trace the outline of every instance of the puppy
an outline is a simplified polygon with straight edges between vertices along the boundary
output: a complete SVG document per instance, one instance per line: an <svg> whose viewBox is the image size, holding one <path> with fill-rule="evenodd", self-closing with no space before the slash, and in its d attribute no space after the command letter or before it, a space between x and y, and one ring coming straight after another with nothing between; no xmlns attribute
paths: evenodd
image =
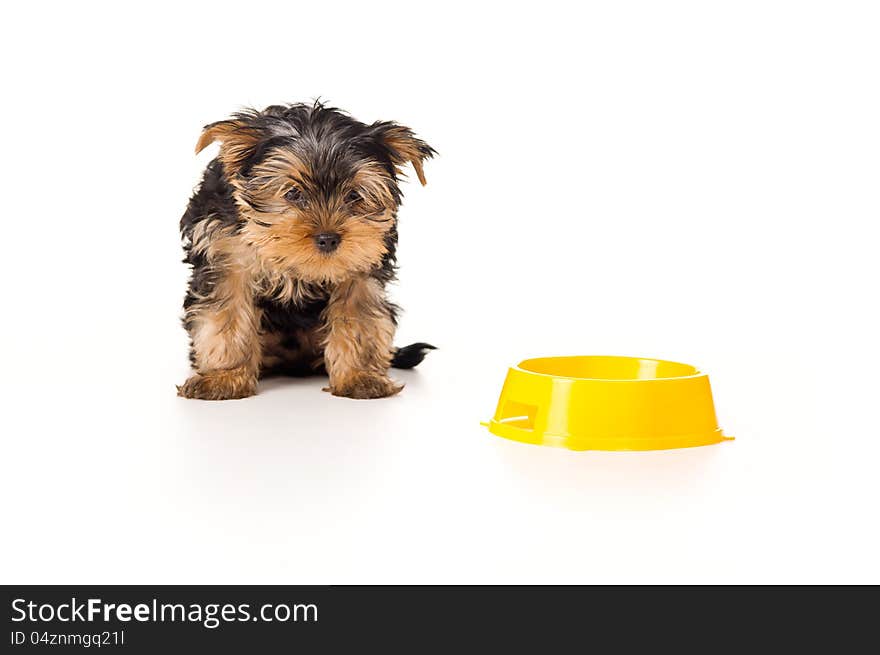
<svg viewBox="0 0 880 655"><path fill-rule="evenodd" d="M196 372L178 389L179 396L212 400L242 398L256 394L258 377L273 373L301 375L325 370L329 377L329 391L334 395L361 399L386 397L398 393L403 385L389 378L388 367L413 368L433 346L420 342L397 350L392 346L398 308L386 299L385 285L396 277L397 214L402 198L399 182L403 166L410 162L424 186L423 162L437 153L408 128L391 122L360 123L339 110L317 103L267 107L264 111L247 110L205 127L196 146L197 153L215 141L220 142L219 156L210 163L180 222L186 262L193 267L184 306L184 325L190 337L192 365Z"/></svg>

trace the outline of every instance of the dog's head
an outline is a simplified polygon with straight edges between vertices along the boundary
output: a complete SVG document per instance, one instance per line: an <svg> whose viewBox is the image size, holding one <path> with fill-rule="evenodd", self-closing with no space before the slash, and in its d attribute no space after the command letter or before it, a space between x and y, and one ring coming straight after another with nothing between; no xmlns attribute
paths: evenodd
<svg viewBox="0 0 880 655"><path fill-rule="evenodd" d="M246 111L205 127L196 147L196 153L215 141L221 142L219 157L243 218L242 234L257 249L265 265L290 272L303 280L318 282L338 282L358 273L365 273L380 266L396 238L396 213L402 197L398 182L402 167L411 162L423 186L425 182L422 163L436 152L408 128L391 122L362 123L337 110L319 104L309 105L272 106L262 111Z"/></svg>

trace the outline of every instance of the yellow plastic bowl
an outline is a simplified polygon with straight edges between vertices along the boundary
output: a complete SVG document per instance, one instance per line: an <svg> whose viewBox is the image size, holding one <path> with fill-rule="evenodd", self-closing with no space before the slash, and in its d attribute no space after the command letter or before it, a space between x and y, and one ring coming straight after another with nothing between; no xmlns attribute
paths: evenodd
<svg viewBox="0 0 880 655"><path fill-rule="evenodd" d="M691 447L715 444L732 438L724 436L718 425L708 376L690 365L663 360L604 356L573 356L528 359L509 369L494 417L486 426L494 435L528 443L563 447L575 450L649 450Z"/></svg>

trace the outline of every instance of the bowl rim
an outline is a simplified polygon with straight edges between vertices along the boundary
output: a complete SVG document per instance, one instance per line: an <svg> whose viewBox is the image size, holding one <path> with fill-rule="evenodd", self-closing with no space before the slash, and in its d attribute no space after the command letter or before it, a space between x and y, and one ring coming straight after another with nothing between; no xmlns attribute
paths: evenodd
<svg viewBox="0 0 880 655"><path fill-rule="evenodd" d="M665 381L684 380L708 376L700 367L682 362L651 357L607 355L554 355L531 357L522 360L511 368L527 374L556 379L580 381L642 383L661 382ZM529 362L541 359L586 359L615 359L647 361L688 367L694 370L694 374L679 376L656 378L604 378L558 375L533 371L523 366Z"/></svg>

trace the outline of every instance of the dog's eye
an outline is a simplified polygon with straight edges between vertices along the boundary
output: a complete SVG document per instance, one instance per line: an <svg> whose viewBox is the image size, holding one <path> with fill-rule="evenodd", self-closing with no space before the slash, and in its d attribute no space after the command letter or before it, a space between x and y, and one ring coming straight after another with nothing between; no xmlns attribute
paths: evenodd
<svg viewBox="0 0 880 655"><path fill-rule="evenodd" d="M362 197L360 193L356 190L352 190L346 195L345 199L346 203L353 204L361 201Z"/></svg>
<svg viewBox="0 0 880 655"><path fill-rule="evenodd" d="M302 206L306 206L307 202L303 193L299 188L295 187L290 187L292 188L285 193L285 199L294 204Z"/></svg>

